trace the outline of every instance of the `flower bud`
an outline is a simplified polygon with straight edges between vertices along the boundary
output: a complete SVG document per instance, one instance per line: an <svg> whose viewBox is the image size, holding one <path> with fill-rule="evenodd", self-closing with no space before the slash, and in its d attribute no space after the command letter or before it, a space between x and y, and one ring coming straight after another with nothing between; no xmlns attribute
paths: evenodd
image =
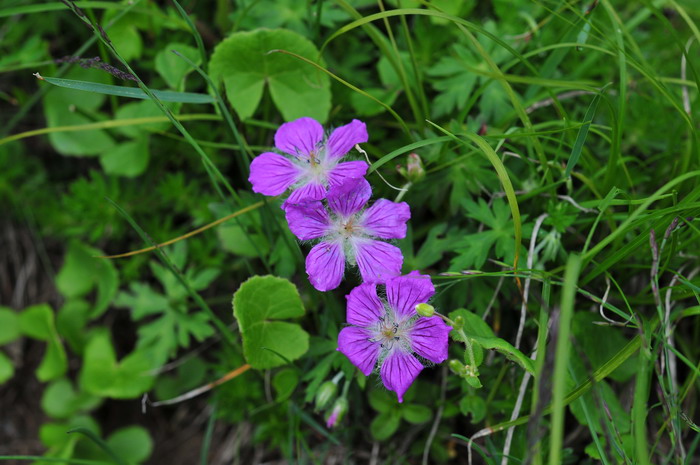
<svg viewBox="0 0 700 465"><path fill-rule="evenodd" d="M448 365L451 371L455 374L459 376L463 376L466 372L466 368L459 360L455 359L451 359L448 363Z"/></svg>
<svg viewBox="0 0 700 465"><path fill-rule="evenodd" d="M341 397L336 400L326 420L326 424L327 428L334 428L342 419L348 409L348 402L345 397Z"/></svg>
<svg viewBox="0 0 700 465"><path fill-rule="evenodd" d="M332 381L327 381L321 385L318 390L315 397L315 408L317 411L325 408L331 401L335 397L337 389L337 384Z"/></svg>
<svg viewBox="0 0 700 465"><path fill-rule="evenodd" d="M411 183L415 183L421 180L425 177L425 171L423 163L419 155L415 153L408 154L407 170L407 178Z"/></svg>
<svg viewBox="0 0 700 465"><path fill-rule="evenodd" d="M434 315L435 311L434 307L426 303L420 303L415 306L415 309L418 314L419 315L423 317L431 317Z"/></svg>
<svg viewBox="0 0 700 465"><path fill-rule="evenodd" d="M460 315L453 319L453 329L455 330L459 330L463 328L465 323L464 318Z"/></svg>

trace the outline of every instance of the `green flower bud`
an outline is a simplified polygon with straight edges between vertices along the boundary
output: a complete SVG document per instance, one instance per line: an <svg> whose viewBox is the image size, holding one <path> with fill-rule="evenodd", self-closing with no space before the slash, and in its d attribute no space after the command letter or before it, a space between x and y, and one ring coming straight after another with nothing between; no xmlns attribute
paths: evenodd
<svg viewBox="0 0 700 465"><path fill-rule="evenodd" d="M415 309L418 314L423 317L430 317L434 315L435 311L434 307L426 303L420 303L415 306Z"/></svg>
<svg viewBox="0 0 700 465"><path fill-rule="evenodd" d="M315 397L315 409L320 410L324 409L331 401L335 397L337 390L337 384L332 381L327 381L321 385L318 390Z"/></svg>
<svg viewBox="0 0 700 465"><path fill-rule="evenodd" d="M329 428L334 428L342 419L348 409L348 402L345 397L341 397L336 400L326 419L326 426Z"/></svg>
<svg viewBox="0 0 700 465"><path fill-rule="evenodd" d="M451 371L455 374L459 376L463 376L466 372L466 368L459 360L455 359L451 359L448 363L448 365Z"/></svg>
<svg viewBox="0 0 700 465"><path fill-rule="evenodd" d="M461 315L454 318L453 323L453 329L455 330L459 330L463 328L465 323L464 319Z"/></svg>
<svg viewBox="0 0 700 465"><path fill-rule="evenodd" d="M426 173L421 159L419 155L415 153L408 154L407 171L407 179L412 183L417 183L425 177Z"/></svg>

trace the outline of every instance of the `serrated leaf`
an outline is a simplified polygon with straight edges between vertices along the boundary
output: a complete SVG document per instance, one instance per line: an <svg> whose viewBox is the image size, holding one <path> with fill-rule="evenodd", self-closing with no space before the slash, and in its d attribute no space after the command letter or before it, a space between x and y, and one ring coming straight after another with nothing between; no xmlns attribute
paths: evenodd
<svg viewBox="0 0 700 465"><path fill-rule="evenodd" d="M233 310L239 325L243 340L244 355L251 366L257 369L267 369L288 363L276 353L280 354L290 361L296 360L308 350L308 334L297 324L278 320L299 317L304 314L304 308L296 287L288 280L271 276L254 276L242 284L233 296Z"/></svg>
<svg viewBox="0 0 700 465"><path fill-rule="evenodd" d="M299 55L315 62L319 55L318 50L309 40L294 32L282 29L259 29L254 31L234 33L220 43L216 48L211 58L209 69L212 78L216 81L223 81L229 102L242 120L253 116L261 100L264 88L268 87L273 101L287 122L303 116L312 117L323 123L327 118L331 103L330 84L329 77L312 66L294 57L281 53L268 53L273 50L285 50Z"/></svg>

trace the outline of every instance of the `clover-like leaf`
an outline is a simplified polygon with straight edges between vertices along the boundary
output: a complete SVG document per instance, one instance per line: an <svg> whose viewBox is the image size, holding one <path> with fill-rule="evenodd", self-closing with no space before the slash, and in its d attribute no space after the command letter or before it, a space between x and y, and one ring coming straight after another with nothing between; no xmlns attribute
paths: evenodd
<svg viewBox="0 0 700 465"><path fill-rule="evenodd" d="M265 369L283 365L300 357L309 349L308 334L297 324L278 320L299 317L304 314L304 308L296 287L286 279L270 276L254 276L242 284L233 296L233 311L239 325L243 340L244 354L248 363L255 369Z"/></svg>
<svg viewBox="0 0 700 465"><path fill-rule="evenodd" d="M303 116L313 117L321 122L326 121L331 104L331 98L329 77L311 65L293 56L282 53L269 53L274 50L285 50L316 62L320 54L313 43L295 32L282 29L259 29L254 31L234 33L219 44L211 57L209 70L214 81L223 81L229 101L234 109L242 119L252 117L261 100L265 86L268 84L271 98L286 120L293 120Z"/></svg>

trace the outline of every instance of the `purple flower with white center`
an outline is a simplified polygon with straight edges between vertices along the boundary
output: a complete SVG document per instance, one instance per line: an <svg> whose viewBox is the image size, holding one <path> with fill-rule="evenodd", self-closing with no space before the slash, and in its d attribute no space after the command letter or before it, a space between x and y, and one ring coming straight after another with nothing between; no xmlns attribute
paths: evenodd
<svg viewBox="0 0 700 465"><path fill-rule="evenodd" d="M270 196L280 195L290 188L293 189L288 201L292 203L308 200L320 200L326 197L327 188L341 184L348 179L364 177L369 165L363 161L339 162L356 144L367 142L368 136L365 123L357 120L336 129L326 138L321 124L308 116L281 125L275 135L275 147L291 157L265 151L251 162L249 180L253 186L253 191Z"/></svg>
<svg viewBox="0 0 700 465"><path fill-rule="evenodd" d="M368 208L364 208L371 196L371 187L364 178L349 180L344 184L330 188L327 195L328 209L319 200L295 204L285 203L286 217L291 231L301 240L322 239L311 250L306 259L306 271L313 286L322 292L337 288L343 278L346 262L357 265L364 282L383 282L388 278L400 275L404 257L398 247L377 239L400 239L406 236L406 223L410 218L410 208L405 202L397 203L381 198Z"/></svg>
<svg viewBox="0 0 700 465"><path fill-rule="evenodd" d="M423 368L420 358L436 363L441 363L448 358L448 339L451 329L439 316L427 317L419 317L415 309L417 304L424 303L434 294L434 287L429 276L414 271L407 275L388 279L386 283L386 301L378 297L376 283L365 283L353 289L347 297L347 322L352 325L342 329L338 338L338 350L348 357L351 362L367 377L374 369L375 365L379 364L381 379L386 388L396 392L399 402L403 402L403 396Z"/></svg>

